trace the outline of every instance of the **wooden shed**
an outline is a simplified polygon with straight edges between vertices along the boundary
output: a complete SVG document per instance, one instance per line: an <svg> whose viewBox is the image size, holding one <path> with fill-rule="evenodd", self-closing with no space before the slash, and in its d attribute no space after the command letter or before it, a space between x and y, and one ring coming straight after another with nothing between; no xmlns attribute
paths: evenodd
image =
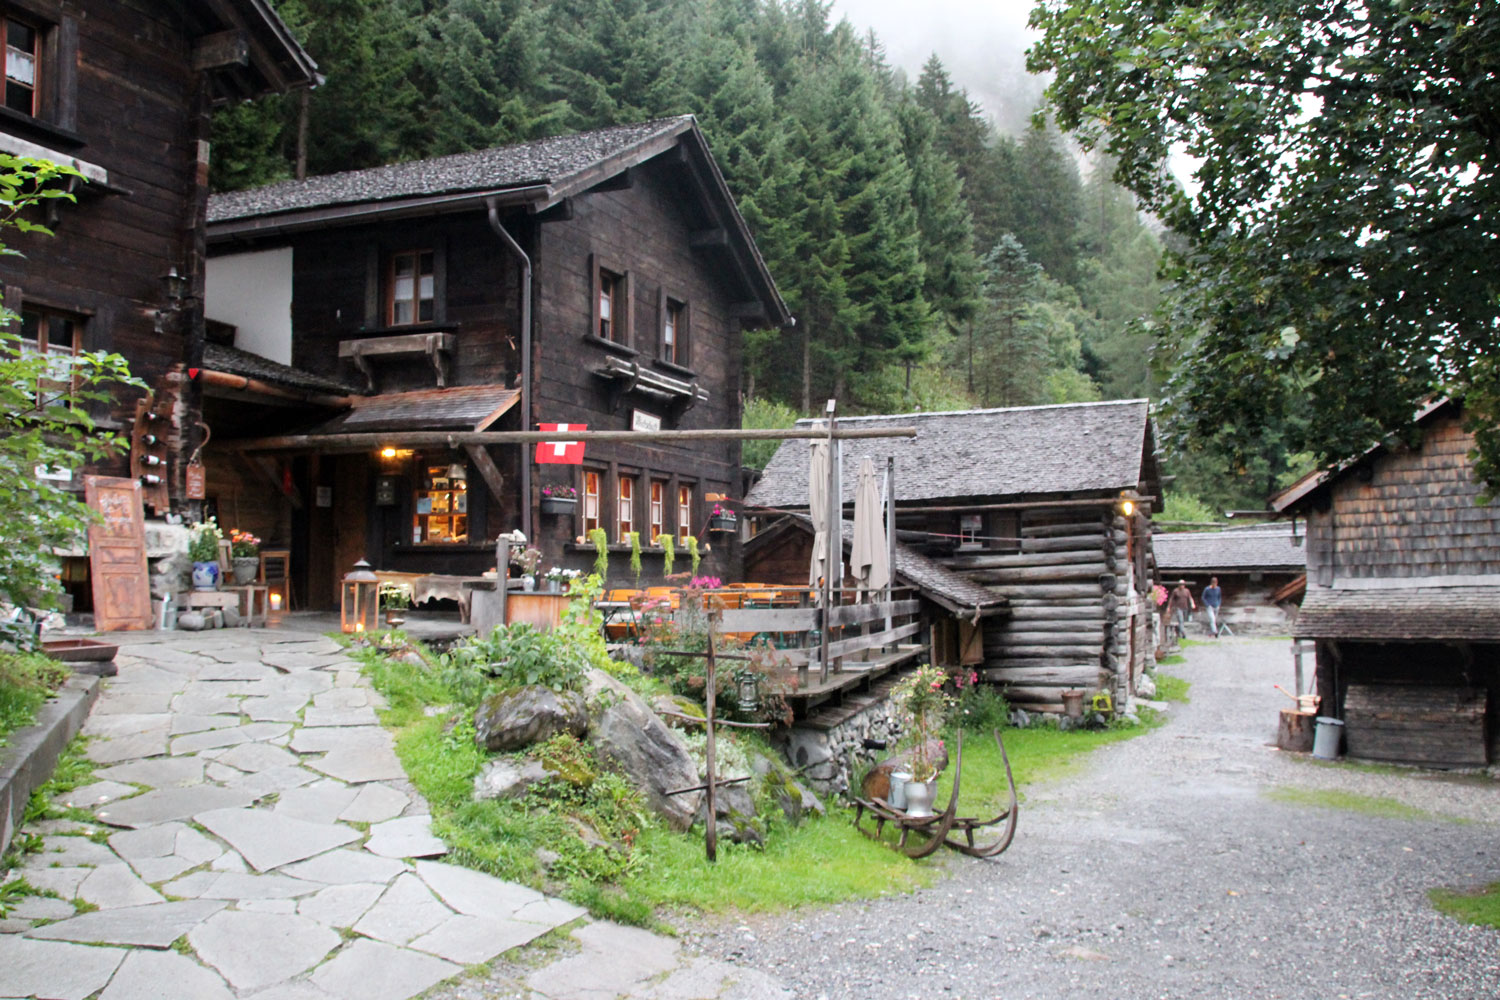
<svg viewBox="0 0 1500 1000"><path fill-rule="evenodd" d="M871 454L878 468L894 457L898 538L913 551L1008 602L1010 614L984 622L980 670L985 679L1004 685L1011 701L1030 710L1062 711L1062 690L1106 691L1122 706L1155 648L1148 588L1153 574L1149 509L1160 487L1152 425L1146 400L1127 401L851 418L840 425L907 424L918 428L916 438L883 440L845 448L842 457L844 502L851 507L859 459ZM746 498L765 524L785 512L806 512L808 501L808 443L794 440L782 445Z"/></svg>
<svg viewBox="0 0 1500 1000"><path fill-rule="evenodd" d="M1306 557L1304 537L1285 521L1206 531L1157 533L1153 539L1158 581L1169 588L1177 581L1185 579L1197 599L1212 577L1218 578L1223 595L1221 618L1236 634L1287 634L1297 613L1301 590L1293 585L1305 575Z"/></svg>
<svg viewBox="0 0 1500 1000"><path fill-rule="evenodd" d="M1281 514L1306 519L1308 589L1293 634L1316 642L1318 687L1324 713L1344 719L1348 753L1355 757L1448 767L1481 766L1500 758L1500 508L1480 505L1469 454L1475 441L1463 428L1458 404L1443 399L1425 408L1415 419L1421 435L1417 446L1380 445L1330 471L1310 475L1270 500Z"/></svg>

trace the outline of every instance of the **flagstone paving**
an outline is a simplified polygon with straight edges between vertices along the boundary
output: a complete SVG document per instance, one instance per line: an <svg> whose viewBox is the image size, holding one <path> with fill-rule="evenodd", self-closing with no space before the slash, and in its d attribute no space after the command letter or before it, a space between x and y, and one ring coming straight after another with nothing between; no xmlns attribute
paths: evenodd
<svg viewBox="0 0 1500 1000"><path fill-rule="evenodd" d="M574 1000L640 997L766 1000L789 997L770 976L682 953L675 941L589 919L583 909L528 888L442 862L447 847L431 831L427 805L408 782L376 712L385 705L338 643L312 631L281 629L123 636L117 677L107 680L85 728L96 781L57 798L57 805L92 811L94 823L55 819L30 825L43 844L9 875L53 895L25 897L0 924L0 996L95 1000L403 1000L416 995ZM564 926L572 929L570 946L541 966L511 963L502 956ZM464 971L491 962L482 979Z"/></svg>

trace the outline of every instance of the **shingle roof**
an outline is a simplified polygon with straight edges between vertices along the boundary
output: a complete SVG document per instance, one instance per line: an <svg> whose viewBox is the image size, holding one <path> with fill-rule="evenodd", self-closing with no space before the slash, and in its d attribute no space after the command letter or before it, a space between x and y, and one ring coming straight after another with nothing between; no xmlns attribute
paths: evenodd
<svg viewBox="0 0 1500 1000"><path fill-rule="evenodd" d="M246 351L226 345L208 343L204 344L203 365L207 369L227 372L292 388L342 395L358 395L363 391L334 379L285 365Z"/></svg>
<svg viewBox="0 0 1500 1000"><path fill-rule="evenodd" d="M1471 641L1500 642L1500 587L1468 587L1430 587L1395 589L1357 589L1309 588L1293 628L1298 638L1356 639L1361 640Z"/></svg>
<svg viewBox="0 0 1500 1000"><path fill-rule="evenodd" d="M693 127L690 115L622 125L525 143L284 182L210 197L207 220L211 223L329 206L478 191L494 191L543 184L560 184L571 177L653 139L681 132Z"/></svg>
<svg viewBox="0 0 1500 1000"><path fill-rule="evenodd" d="M519 399L519 390L497 385L480 385L390 393L358 399L352 409L314 430L313 434L333 434L404 430L484 430Z"/></svg>
<svg viewBox="0 0 1500 1000"><path fill-rule="evenodd" d="M1095 403L865 417L839 419L840 427L916 426L917 437L844 441L843 495L847 502L853 499L859 459L867 454L875 457L878 470L887 456L895 456L895 491L898 502L988 496L1011 496L1134 489L1140 482L1151 437L1146 399ZM765 507L807 507L809 441L784 441L747 497L747 504ZM809 427L813 422L803 419L796 426Z"/></svg>
<svg viewBox="0 0 1500 1000"><path fill-rule="evenodd" d="M1291 525L1278 524L1251 528L1198 532L1160 533L1153 535L1152 543L1157 565L1168 575L1178 571L1201 570L1226 572L1260 570L1304 571L1306 563L1306 549L1294 544Z"/></svg>

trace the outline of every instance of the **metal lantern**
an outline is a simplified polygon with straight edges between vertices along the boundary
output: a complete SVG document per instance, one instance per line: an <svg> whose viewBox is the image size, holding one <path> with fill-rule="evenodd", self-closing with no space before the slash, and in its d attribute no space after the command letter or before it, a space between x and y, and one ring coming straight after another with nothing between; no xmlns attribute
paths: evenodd
<svg viewBox="0 0 1500 1000"><path fill-rule="evenodd" d="M341 628L344 633L366 633L376 628L378 619L379 588L378 579L366 560L360 559L343 579L341 591Z"/></svg>
<svg viewBox="0 0 1500 1000"><path fill-rule="evenodd" d="M737 685L737 696L738 706L741 711L748 713L756 711L758 707L759 686L760 680L759 676L753 673L744 673L739 677Z"/></svg>

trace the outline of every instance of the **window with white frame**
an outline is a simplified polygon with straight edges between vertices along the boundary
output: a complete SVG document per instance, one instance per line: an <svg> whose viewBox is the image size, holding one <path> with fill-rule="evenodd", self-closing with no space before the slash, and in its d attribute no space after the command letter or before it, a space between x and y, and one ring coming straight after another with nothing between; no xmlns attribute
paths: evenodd
<svg viewBox="0 0 1500 1000"><path fill-rule="evenodd" d="M635 530L635 513L634 509L635 491L635 477L621 474L617 480L617 507L618 539L622 542L628 541L628 535Z"/></svg>
<svg viewBox="0 0 1500 1000"><path fill-rule="evenodd" d="M583 526L585 534L600 527L600 492L601 476L599 472L586 470L583 475Z"/></svg>

